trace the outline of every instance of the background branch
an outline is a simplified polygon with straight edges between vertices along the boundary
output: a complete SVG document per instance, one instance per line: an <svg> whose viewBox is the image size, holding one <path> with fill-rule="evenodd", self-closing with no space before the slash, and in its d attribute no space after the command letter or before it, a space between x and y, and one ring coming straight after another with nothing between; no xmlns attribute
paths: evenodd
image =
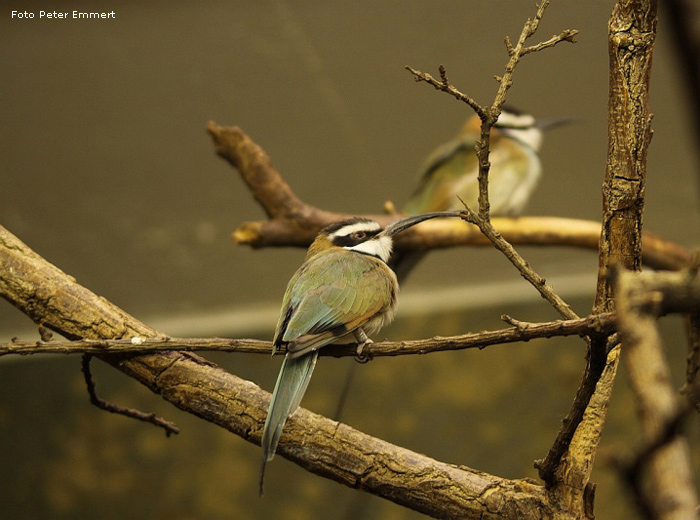
<svg viewBox="0 0 700 520"><path fill-rule="evenodd" d="M685 272L673 283L661 272L662 279L655 279L656 273L635 273L621 270L616 277L617 306L620 328L623 339L622 350L635 396L645 441L655 448L647 454L649 485L647 499L643 501L646 510L651 510L650 518L658 519L695 518L698 499L695 489L688 446L684 438L666 433L667 427L677 421L682 412L677 399L677 393L671 383L670 374L657 324L657 318L663 309L690 310L696 311L700 309L700 277L690 281Z"/></svg>
<svg viewBox="0 0 700 520"><path fill-rule="evenodd" d="M685 407L676 416L661 427L657 437L649 440L628 460L614 458L613 463L619 470L623 479L630 489L638 508L642 514L643 518L650 519L657 519L654 505L657 497L652 497L645 491L644 478L645 470L656 453L678 437L680 433L683 422L687 417L689 409Z"/></svg>
<svg viewBox="0 0 700 520"><path fill-rule="evenodd" d="M275 217L268 220L243 223L232 235L236 243L257 248L290 246L308 247L322 227L349 215L325 211L303 202L298 206L298 197L280 197L268 182L280 183L282 193L291 188L272 166L270 159L258 160L254 169L251 165L263 151L239 127L222 127L210 121L207 129L217 145L217 153L237 168L246 184L265 208L274 208ZM600 236L600 222L553 217L520 217L516 218L493 218L492 224L504 238L514 245L552 245L577 247L598 251ZM454 219L441 219L425 222L398 235L396 239L396 250L445 248L465 245L490 246L491 242L476 227ZM651 267L676 270L688 265L691 255L688 249L646 231L643 236L644 262ZM396 220L398 215L364 215L384 225Z"/></svg>

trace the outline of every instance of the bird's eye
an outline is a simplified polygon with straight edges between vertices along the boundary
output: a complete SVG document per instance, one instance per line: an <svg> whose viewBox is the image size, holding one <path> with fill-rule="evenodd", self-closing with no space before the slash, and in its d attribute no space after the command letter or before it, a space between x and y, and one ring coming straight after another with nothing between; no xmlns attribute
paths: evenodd
<svg viewBox="0 0 700 520"><path fill-rule="evenodd" d="M366 232L362 231L357 231L351 234L352 238L356 240L364 240L367 236Z"/></svg>

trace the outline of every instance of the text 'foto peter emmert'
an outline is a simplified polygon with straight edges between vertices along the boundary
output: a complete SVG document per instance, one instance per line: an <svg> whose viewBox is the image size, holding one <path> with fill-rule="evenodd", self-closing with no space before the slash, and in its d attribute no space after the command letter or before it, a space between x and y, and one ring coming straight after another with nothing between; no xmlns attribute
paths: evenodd
<svg viewBox="0 0 700 520"><path fill-rule="evenodd" d="M38 18L54 19L116 19L115 11L107 12L85 12L73 11L69 12L47 11L40 10L38 13ZM34 12L26 11L12 11L12 18L23 19L33 19L37 18L36 14Z"/></svg>

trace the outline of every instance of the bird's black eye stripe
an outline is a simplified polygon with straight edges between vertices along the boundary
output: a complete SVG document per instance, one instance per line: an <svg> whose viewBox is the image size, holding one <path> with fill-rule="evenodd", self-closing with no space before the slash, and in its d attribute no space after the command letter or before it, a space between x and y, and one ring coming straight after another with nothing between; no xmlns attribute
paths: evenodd
<svg viewBox="0 0 700 520"><path fill-rule="evenodd" d="M535 126L534 123L513 123L515 122L502 123L496 122L493 126L497 128L507 129L520 130L524 130L529 129Z"/></svg>
<svg viewBox="0 0 700 520"><path fill-rule="evenodd" d="M348 235L336 236L332 240L333 244L339 247L352 247L368 240L377 235L382 230L358 230Z"/></svg>

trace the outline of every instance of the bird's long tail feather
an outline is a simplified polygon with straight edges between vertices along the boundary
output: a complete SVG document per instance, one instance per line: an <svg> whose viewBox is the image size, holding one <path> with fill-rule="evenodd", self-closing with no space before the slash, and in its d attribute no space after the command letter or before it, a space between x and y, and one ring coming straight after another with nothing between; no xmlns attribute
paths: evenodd
<svg viewBox="0 0 700 520"><path fill-rule="evenodd" d="M261 441L262 457L259 486L259 493L262 497L265 467L267 462L271 461L275 454L282 431L287 419L297 408L307 388L317 360L318 352L314 351L297 358L285 357L271 399Z"/></svg>

